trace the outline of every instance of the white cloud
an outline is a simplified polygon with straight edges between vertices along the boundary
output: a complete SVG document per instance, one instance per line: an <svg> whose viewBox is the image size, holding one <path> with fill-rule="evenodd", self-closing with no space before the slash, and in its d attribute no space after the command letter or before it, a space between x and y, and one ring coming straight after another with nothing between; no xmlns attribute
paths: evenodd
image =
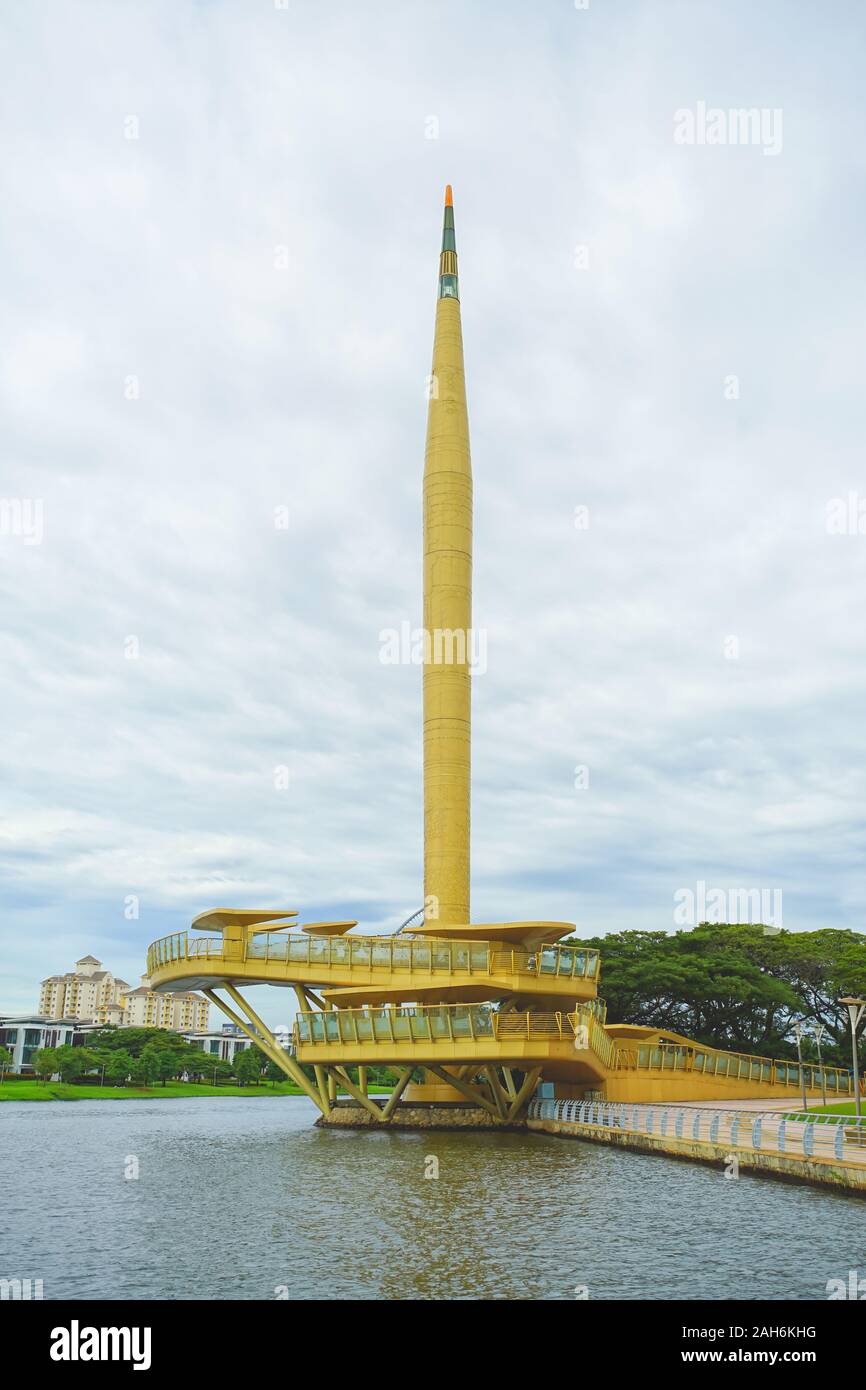
<svg viewBox="0 0 866 1390"><path fill-rule="evenodd" d="M3 496L44 499L46 540L37 548L0 536L4 630L0 698L4 727L2 1004L31 1008L38 978L90 950L131 979L148 940L213 905L284 901L311 916L356 915L373 928L394 925L421 901L420 672L380 665L378 631L420 616L420 487L442 185L454 183L476 489L476 624L489 630L489 672L474 683L474 916L575 919L582 931L671 925L673 891L698 880L784 887L786 926L862 926L864 652L856 603L866 572L866 537L828 537L826 501L865 486L861 440L862 200L850 168L863 131L853 6L836 6L836 53L813 65L819 12L790 29L783 6L669 4L663 26L656 6L386 6L375 15L344 2L323 7L173 3L131 7L78 2L20 16L7 38L5 204L16 212L3 238ZM696 102L785 108L784 152L673 145L673 111ZM141 895L141 921L122 920L124 895ZM590 788L574 790L575 764L589 765ZM590 530L574 530L576 505L590 507ZM289 766L289 790L274 790L274 766ZM274 529L276 506L289 507L289 531ZM123 138L129 114L140 118L139 139ZM589 247L588 269L574 267L575 245ZM723 396L730 373L740 380L739 400ZM439 117L439 140L424 139L429 115Z"/></svg>

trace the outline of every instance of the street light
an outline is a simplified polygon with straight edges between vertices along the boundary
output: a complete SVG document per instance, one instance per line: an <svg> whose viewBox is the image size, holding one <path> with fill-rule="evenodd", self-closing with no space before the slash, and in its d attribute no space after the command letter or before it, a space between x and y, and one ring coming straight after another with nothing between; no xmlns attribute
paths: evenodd
<svg viewBox="0 0 866 1390"><path fill-rule="evenodd" d="M857 1029L866 1010L866 1001L856 997L842 997L838 1002L847 1007L851 1026L853 1069L855 1098L855 1113L858 1120L861 1116L861 1110L857 1045Z"/></svg>
<svg viewBox="0 0 866 1390"><path fill-rule="evenodd" d="M821 1080L822 1094L822 1103L825 1109L827 1105L826 1086L826 1080L823 1066L821 1050L821 1042L827 1030L826 1025L819 1023L815 1027L815 1036Z"/></svg>
<svg viewBox="0 0 866 1390"><path fill-rule="evenodd" d="M803 1030L803 1025L799 1022L793 1023L793 1029L797 1045L799 1069L800 1073L802 1098L804 1111L808 1111L805 1077L802 1061L801 1042Z"/></svg>

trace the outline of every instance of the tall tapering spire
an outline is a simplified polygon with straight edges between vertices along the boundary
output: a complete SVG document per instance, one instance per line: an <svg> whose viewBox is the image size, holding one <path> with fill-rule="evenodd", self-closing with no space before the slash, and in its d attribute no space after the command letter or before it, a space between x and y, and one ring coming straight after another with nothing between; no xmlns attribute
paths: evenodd
<svg viewBox="0 0 866 1390"><path fill-rule="evenodd" d="M424 479L424 627L426 635L423 674L424 735L424 860L426 920L433 922L468 924L470 901L470 687L472 543L472 482L451 185L446 188L443 235L429 400Z"/></svg>
<svg viewBox="0 0 866 1390"><path fill-rule="evenodd" d="M439 298L451 297L459 300L459 292L452 189L450 183L445 190L445 200L442 243L440 259Z"/></svg>

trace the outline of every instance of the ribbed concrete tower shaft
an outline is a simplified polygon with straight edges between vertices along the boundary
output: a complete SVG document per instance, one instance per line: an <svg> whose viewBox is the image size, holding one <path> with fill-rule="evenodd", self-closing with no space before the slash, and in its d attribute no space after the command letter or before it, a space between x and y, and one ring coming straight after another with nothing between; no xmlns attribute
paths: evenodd
<svg viewBox="0 0 866 1390"><path fill-rule="evenodd" d="M472 549L472 483L452 197L447 187L429 402L423 492L424 581L423 588L425 643L423 674L424 764L424 870L427 919L448 923L468 923L470 907L470 693Z"/></svg>

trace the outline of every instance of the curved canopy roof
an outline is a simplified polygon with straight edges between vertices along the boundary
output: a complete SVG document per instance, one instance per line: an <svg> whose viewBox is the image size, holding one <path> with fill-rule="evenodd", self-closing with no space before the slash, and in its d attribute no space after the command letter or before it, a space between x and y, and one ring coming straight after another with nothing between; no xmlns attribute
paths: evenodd
<svg viewBox="0 0 866 1390"><path fill-rule="evenodd" d="M297 910L275 909L239 909L219 908L205 911L192 920L191 929L196 930L222 932L226 927L237 926L255 927L260 924L269 923L263 930L277 930L291 926L292 922L283 920L297 917Z"/></svg>
<svg viewBox="0 0 866 1390"><path fill-rule="evenodd" d="M575 932L575 925L567 922L531 921L503 923L444 924L432 921L411 929L411 935L429 936L444 939L495 941L528 947L555 942Z"/></svg>

